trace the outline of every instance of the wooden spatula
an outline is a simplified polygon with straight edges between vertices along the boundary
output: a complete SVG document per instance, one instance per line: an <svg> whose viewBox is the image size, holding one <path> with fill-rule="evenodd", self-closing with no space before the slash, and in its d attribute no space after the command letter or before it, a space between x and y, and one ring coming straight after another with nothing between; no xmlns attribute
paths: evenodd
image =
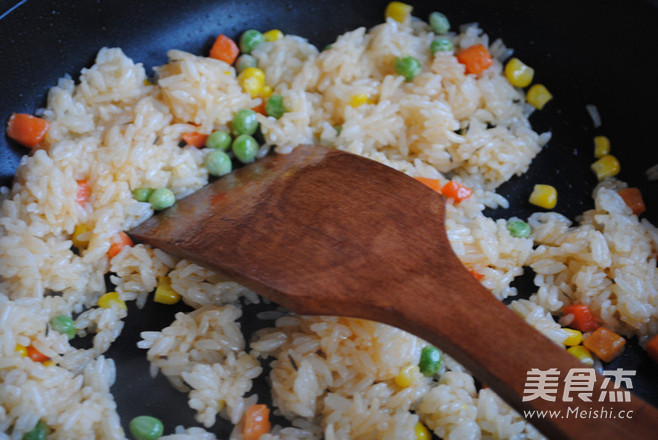
<svg viewBox="0 0 658 440"><path fill-rule="evenodd" d="M288 155L272 155L229 174L180 201L129 232L133 238L222 273L298 313L355 317L379 321L407 330L444 350L519 411L561 411L559 415L525 415L543 433L555 439L646 439L658 436L658 411L634 395L630 402L599 401L603 379L598 374L591 383L572 381L582 389L569 388L567 376L586 366L535 330L481 286L454 255L444 229L444 200L438 193L402 173L368 159L324 147L300 146ZM559 373L559 379L546 385L546 393L539 398L530 391L543 387L530 380L524 390L531 369L546 370L553 368ZM603 409L612 416L594 418L592 411ZM589 389L591 402L580 399Z"/></svg>

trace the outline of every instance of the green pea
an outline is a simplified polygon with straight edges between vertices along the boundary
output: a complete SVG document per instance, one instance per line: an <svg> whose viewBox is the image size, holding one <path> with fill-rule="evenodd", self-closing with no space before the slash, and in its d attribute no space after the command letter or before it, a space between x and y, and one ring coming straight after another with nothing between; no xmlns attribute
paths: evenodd
<svg viewBox="0 0 658 440"><path fill-rule="evenodd" d="M28 432L23 436L22 440L45 440L47 436L50 432L50 428L41 420L40 420L31 431Z"/></svg>
<svg viewBox="0 0 658 440"><path fill-rule="evenodd" d="M419 364L419 368L422 374L429 377L433 376L437 374L440 368L441 362L441 352L435 347L431 345L427 345L422 349Z"/></svg>
<svg viewBox="0 0 658 440"><path fill-rule="evenodd" d="M512 220L507 223L507 228L510 233L513 237L520 238L526 238L530 236L531 232L531 228L529 224L521 220Z"/></svg>
<svg viewBox="0 0 658 440"><path fill-rule="evenodd" d="M167 208L171 206L175 203L175 195L170 189L166 188L159 188L154 190L148 200L154 210L162 210Z"/></svg>
<svg viewBox="0 0 658 440"><path fill-rule="evenodd" d="M134 198L135 199L140 202L147 202L154 190L153 188L140 187L140 188L133 189L132 194Z"/></svg>
<svg viewBox="0 0 658 440"><path fill-rule="evenodd" d="M227 153L223 151L218 149L209 152L206 156L204 160L204 165L208 171L209 174L213 176L222 176L227 174L231 172L232 168L232 163L230 158Z"/></svg>
<svg viewBox="0 0 658 440"><path fill-rule="evenodd" d="M340 135L342 132L343 126L341 125L336 125L332 127L334 128L336 132L336 136L340 136Z"/></svg>
<svg viewBox="0 0 658 440"><path fill-rule="evenodd" d="M256 114L253 110L249 109L242 109L237 112L234 115L231 125L234 134L239 135L244 134L251 135L255 133L259 125Z"/></svg>
<svg viewBox="0 0 658 440"><path fill-rule="evenodd" d="M232 139L229 133L225 131L221 130L216 130L209 135L206 141L206 148L217 149L224 151L228 150L230 147Z"/></svg>
<svg viewBox="0 0 658 440"><path fill-rule="evenodd" d="M246 31L241 35L239 43L240 49L243 53L250 54L252 50L265 41L265 38L262 33L257 30L251 29Z"/></svg>
<svg viewBox="0 0 658 440"><path fill-rule="evenodd" d="M277 119L279 118L287 111L283 103L283 97L280 95L271 95L267 100L265 105L266 115L274 117Z"/></svg>
<svg viewBox="0 0 658 440"><path fill-rule="evenodd" d="M450 28L450 24L448 18L443 14L439 12L432 12L429 17L429 22L432 29L436 34L442 35L447 33Z"/></svg>
<svg viewBox="0 0 658 440"><path fill-rule="evenodd" d="M245 134L243 134L235 138L232 145L232 149L233 153L237 159L243 163L248 163L253 162L257 153L259 148L258 144L252 136Z"/></svg>
<svg viewBox="0 0 658 440"><path fill-rule="evenodd" d="M420 73L421 69L421 65L419 61L415 58L411 56L405 57L397 57L394 62L394 67L396 72L400 75L404 77L406 81L411 81Z"/></svg>
<svg viewBox="0 0 658 440"><path fill-rule="evenodd" d="M76 330L74 326L74 321L69 317L65 315L58 315L50 320L49 322L52 329L62 334L66 334L68 337L68 339L73 339L76 335Z"/></svg>
<svg viewBox="0 0 658 440"><path fill-rule="evenodd" d="M249 67L258 67L258 62L256 58L248 54L244 53L237 58L235 65L238 73L240 73Z"/></svg>
<svg viewBox="0 0 658 440"><path fill-rule="evenodd" d="M164 429L163 423L155 417L142 415L143 416L138 416L132 419L129 426L130 431L136 440L157 440L162 436Z"/></svg>
<svg viewBox="0 0 658 440"><path fill-rule="evenodd" d="M433 55L437 52L444 51L453 51L454 47L452 43L449 39L445 38L440 38L432 41L430 45L430 51Z"/></svg>

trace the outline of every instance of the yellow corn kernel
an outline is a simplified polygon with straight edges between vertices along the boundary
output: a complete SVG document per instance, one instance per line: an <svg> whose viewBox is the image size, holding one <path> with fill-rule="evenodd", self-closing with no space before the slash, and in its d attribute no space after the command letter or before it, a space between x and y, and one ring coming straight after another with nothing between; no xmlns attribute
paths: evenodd
<svg viewBox="0 0 658 440"><path fill-rule="evenodd" d="M388 4L385 9L385 19L392 18L396 21L402 23L409 17L411 13L413 8L411 5L396 1L393 1Z"/></svg>
<svg viewBox="0 0 658 440"><path fill-rule="evenodd" d="M526 95L527 102L536 108L540 110L552 99L551 93L541 84L534 84L528 91Z"/></svg>
<svg viewBox="0 0 658 440"><path fill-rule="evenodd" d="M600 158L610 153L610 140L605 136L595 136L594 139L594 155L596 158Z"/></svg>
<svg viewBox="0 0 658 440"><path fill-rule="evenodd" d="M21 356L22 357L26 357L28 354L27 348L25 346L18 344L16 344L15 349L15 351L19 353Z"/></svg>
<svg viewBox="0 0 658 440"><path fill-rule="evenodd" d="M415 436L415 440L430 440L431 436L431 435L427 427L420 422L418 422L414 427Z"/></svg>
<svg viewBox="0 0 658 440"><path fill-rule="evenodd" d="M98 300L98 306L105 308L110 308L115 304L118 308L127 309L126 303L122 300L117 292L108 292L100 297Z"/></svg>
<svg viewBox="0 0 658 440"><path fill-rule="evenodd" d="M266 41L271 42L276 41L283 37L284 36L283 32L277 29L273 29L263 33L265 40Z"/></svg>
<svg viewBox="0 0 658 440"><path fill-rule="evenodd" d="M53 361L51 360L47 360L42 362L42 365L46 367L51 367L56 365L57 364Z"/></svg>
<svg viewBox="0 0 658 440"><path fill-rule="evenodd" d="M602 157L592 164L591 168L596 175L599 181L604 179L610 177L614 176L618 174L620 170L620 164L617 158L609 154Z"/></svg>
<svg viewBox="0 0 658 440"><path fill-rule="evenodd" d="M258 97L261 93L265 84L265 74L263 70L255 67L248 67L238 75L238 81L244 91L249 94L253 98Z"/></svg>
<svg viewBox="0 0 658 440"><path fill-rule="evenodd" d="M144 78L143 83L144 86L149 86L154 84L148 79L145 79Z"/></svg>
<svg viewBox="0 0 658 440"><path fill-rule="evenodd" d="M394 379L395 383L402 388L406 388L412 385L414 381L414 373L419 370L418 365L410 364L410 365L403 367L398 374Z"/></svg>
<svg viewBox="0 0 658 440"><path fill-rule="evenodd" d="M364 93L360 93L360 94L353 95L350 99L349 105L356 108L364 104L367 104L369 101L368 95Z"/></svg>
<svg viewBox="0 0 658 440"><path fill-rule="evenodd" d="M568 352L578 359L583 363L589 366L594 366L594 360L589 350L580 344L576 346L568 347L567 352Z"/></svg>
<svg viewBox="0 0 658 440"><path fill-rule="evenodd" d="M580 331L573 329L567 328L562 329L567 332L568 336L562 343L566 346L575 346L580 345L583 339L583 335Z"/></svg>
<svg viewBox="0 0 658 440"><path fill-rule="evenodd" d="M259 97L264 98L268 98L272 95L273 91L270 85L265 84L261 90Z"/></svg>
<svg viewBox="0 0 658 440"><path fill-rule="evenodd" d="M557 190L551 185L540 184L535 185L531 194L529 198L529 202L534 205L547 209L552 209L556 206L557 202Z"/></svg>
<svg viewBox="0 0 658 440"><path fill-rule="evenodd" d="M154 302L164 304L170 305L175 304L180 301L181 297L172 287L170 277L166 276L158 278L158 284L154 296Z"/></svg>
<svg viewBox="0 0 658 440"><path fill-rule="evenodd" d="M532 82L534 75L534 69L525 64L517 58L513 58L506 64L504 72L509 82L516 87L526 87Z"/></svg>
<svg viewBox="0 0 658 440"><path fill-rule="evenodd" d="M84 248L88 245L90 238L91 233L91 229L85 224L78 224L75 228L72 237L72 241L74 246L79 249Z"/></svg>

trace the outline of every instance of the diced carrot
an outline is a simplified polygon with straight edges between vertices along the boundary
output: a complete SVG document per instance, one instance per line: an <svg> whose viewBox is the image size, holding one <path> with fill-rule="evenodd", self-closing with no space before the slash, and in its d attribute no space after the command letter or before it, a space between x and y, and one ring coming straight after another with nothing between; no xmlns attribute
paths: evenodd
<svg viewBox="0 0 658 440"><path fill-rule="evenodd" d="M43 119L28 114L20 113L13 113L9 119L7 129L7 135L12 139L26 147L33 148L37 146L45 136L50 126L49 122Z"/></svg>
<svg viewBox="0 0 658 440"><path fill-rule="evenodd" d="M220 34L215 41L210 51L210 57L216 59L223 61L230 65L232 65L236 59L239 53L239 49L237 45L233 40L226 36L222 34Z"/></svg>
<svg viewBox="0 0 658 440"><path fill-rule="evenodd" d="M445 197L454 199L456 204L469 198L472 195L473 191L469 188L457 182L453 181L449 181L441 188L441 192Z"/></svg>
<svg viewBox="0 0 658 440"><path fill-rule="evenodd" d="M626 189L619 190L618 193L629 207L632 209L633 214L638 216L643 213L646 209L640 190L637 188L624 188Z"/></svg>
<svg viewBox="0 0 658 440"><path fill-rule="evenodd" d="M466 73L480 74L487 69L493 64L493 58L485 46L481 44L477 44L466 49L457 54L457 60L465 66Z"/></svg>
<svg viewBox="0 0 658 440"><path fill-rule="evenodd" d="M656 335L647 343L646 348L647 352L654 362L658 363L658 335Z"/></svg>
<svg viewBox="0 0 658 440"><path fill-rule="evenodd" d="M626 341L623 337L604 327L599 327L583 340L583 345L605 362L610 362L622 353L624 349Z"/></svg>
<svg viewBox="0 0 658 440"><path fill-rule="evenodd" d="M50 358L41 353L38 349L31 345L25 348L27 348L27 355L35 362L43 362L49 360Z"/></svg>
<svg viewBox="0 0 658 440"><path fill-rule="evenodd" d="M82 206L85 206L88 202L90 198L91 192L91 188L89 183L87 179L77 180L77 185L76 202Z"/></svg>
<svg viewBox="0 0 658 440"><path fill-rule="evenodd" d="M562 307L562 313L566 315L570 314L574 315L573 321L568 326L583 332L588 332L597 329L599 326L587 305L581 304L573 304Z"/></svg>
<svg viewBox="0 0 658 440"><path fill-rule="evenodd" d="M484 277L484 275L479 273L476 271L472 269L468 271L470 272L470 273L477 281L481 281Z"/></svg>
<svg viewBox="0 0 658 440"><path fill-rule="evenodd" d="M182 134L182 138L186 144L191 145L197 148L201 148L205 146L209 134L205 134L197 132L187 132Z"/></svg>
<svg viewBox="0 0 658 440"><path fill-rule="evenodd" d="M265 101L262 97L261 99L261 103L255 107L252 108L253 111L261 114L267 116L265 104Z"/></svg>
<svg viewBox="0 0 658 440"><path fill-rule="evenodd" d="M119 253L124 247L129 246L133 246L133 243L131 239L125 232L121 231L117 236L115 236L113 240L107 253L108 257L111 259Z"/></svg>
<svg viewBox="0 0 658 440"><path fill-rule="evenodd" d="M424 177L415 177L416 180L424 184L430 188L438 192L440 192L440 183L439 179L428 178Z"/></svg>
<svg viewBox="0 0 658 440"><path fill-rule="evenodd" d="M246 409L245 416L245 420L243 432L243 436L244 440L258 440L263 435L269 432L271 428L271 425L269 419L269 408L263 404L255 404Z"/></svg>

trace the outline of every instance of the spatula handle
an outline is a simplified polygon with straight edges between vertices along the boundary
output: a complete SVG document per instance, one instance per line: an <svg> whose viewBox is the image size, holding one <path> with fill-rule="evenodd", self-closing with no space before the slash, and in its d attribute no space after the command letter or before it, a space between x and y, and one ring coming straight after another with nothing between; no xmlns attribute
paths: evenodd
<svg viewBox="0 0 658 440"><path fill-rule="evenodd" d="M658 411L635 395L628 401L620 402L616 392L613 396L602 392L604 378L578 361L562 347L557 345L532 328L520 317L487 292L475 292L485 290L473 277L465 277L461 270L467 273L466 269L456 267L441 275L440 298L434 293L440 290L428 282L413 307L405 307L404 314L398 314L391 323L411 332L440 347L453 357L545 434L554 439L648 439L658 437ZM539 397L533 390L541 387L533 386L533 369L546 372L554 368L558 375L549 375L545 396ZM461 296L463 301L446 300L445 294ZM589 392L590 403L581 399ZM605 390L613 389L610 383ZM545 400L552 397L555 401Z"/></svg>

